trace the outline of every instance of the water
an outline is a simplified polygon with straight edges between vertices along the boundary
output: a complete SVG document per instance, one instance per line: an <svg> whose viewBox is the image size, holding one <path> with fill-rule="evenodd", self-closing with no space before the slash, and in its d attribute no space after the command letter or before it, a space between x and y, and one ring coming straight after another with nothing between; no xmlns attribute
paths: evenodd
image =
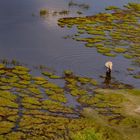
<svg viewBox="0 0 140 140"><path fill-rule="evenodd" d="M77 16L76 11L77 11L76 7L71 9L68 6L68 2L71 0L11 0L13 1L5 0L1 0L0 5L0 59L4 58L13 59L26 63L30 65L38 65L42 64L56 69L59 73L66 69L71 69L76 73L80 75L93 77L99 79L97 80L103 81L98 76L105 73L104 64L107 60L111 60L114 64L114 68L113 75L119 81L134 85L135 87L139 87L140 83L139 80L134 79L130 76L126 70L126 68L131 67L131 61L119 56L115 58L109 58L97 53L95 49L87 48L83 47L84 44L70 39L64 40L63 36L74 33L76 31L72 30L63 29L57 26L57 19L60 17L54 17L50 16L45 19L39 16L39 10L42 8L47 8L50 10L55 10L59 11L68 9L74 11L68 16ZM131 1L138 2L138 0L91 0L86 0L86 4L89 4L91 8L89 10L85 10L82 12L86 15L91 15L95 14L99 12L104 12L104 8L110 5L115 5L121 7ZM77 2L85 2L84 0L77 0ZM32 16L33 13L36 16ZM136 69L139 71L139 68Z"/></svg>

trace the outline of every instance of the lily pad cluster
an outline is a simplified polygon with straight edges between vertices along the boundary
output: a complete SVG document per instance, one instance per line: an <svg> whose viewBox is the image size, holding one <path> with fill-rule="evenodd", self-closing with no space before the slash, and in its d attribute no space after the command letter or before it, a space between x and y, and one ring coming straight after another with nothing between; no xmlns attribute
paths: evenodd
<svg viewBox="0 0 140 140"><path fill-rule="evenodd" d="M100 13L92 16L78 17L74 17L62 18L58 20L58 24L61 28L66 26L70 28L71 27L76 26L77 28L77 32L73 37L73 39L77 41L84 42L86 47L95 48L97 49L97 52L107 56L114 57L118 55L116 54L122 54L125 58L130 59L134 59L135 63L140 64L140 39L139 35L140 29L140 22L139 24L140 16L140 4L136 3L129 3L122 8L123 9L113 6L108 7L105 9L110 11L105 13Z"/></svg>
<svg viewBox="0 0 140 140"><path fill-rule="evenodd" d="M129 100L122 94L123 93L118 94L106 89L102 90L96 89L99 83L95 79L76 75L70 70L65 70L62 75L57 75L53 72L46 71L42 70L42 76L33 76L32 71L28 68L24 66L16 66L12 65L0 64L0 139L12 139L16 140L23 139L28 139L51 140L55 139L60 140L70 139L75 140L95 139L100 140L117 140L118 138L122 138L125 140L125 127L129 128L132 133L134 131L130 129L133 127L137 130L139 130L139 117L135 119L136 118L129 117L122 112L124 108L121 104ZM126 90L137 97L137 102L135 100L135 104L138 102L139 98L139 90ZM62 80L66 82L62 87L51 81L55 79L56 80ZM117 129L121 127L124 131L124 135ZM103 124L99 122L99 118L106 121ZM68 95L75 100L73 101L69 101ZM74 101L77 104L77 106L73 106Z"/></svg>
<svg viewBox="0 0 140 140"><path fill-rule="evenodd" d="M36 76L32 76L31 71L29 68L22 66L17 66L11 65L9 66L5 64L0 64L0 122L0 127L1 125L0 134L0 139L10 139L11 137L15 139L36 139L34 138L43 139L64 139L68 135L66 131L68 126L69 122L74 118L80 119L80 112L75 111L75 109L67 105L68 100L66 96L66 91L63 86L62 88L56 84L49 81L49 79L63 79L67 78L72 79L68 76L57 76L53 73L47 72L46 71L42 72L42 76L38 77ZM64 75L69 75L66 71ZM79 88L77 91L78 92L82 91Z"/></svg>

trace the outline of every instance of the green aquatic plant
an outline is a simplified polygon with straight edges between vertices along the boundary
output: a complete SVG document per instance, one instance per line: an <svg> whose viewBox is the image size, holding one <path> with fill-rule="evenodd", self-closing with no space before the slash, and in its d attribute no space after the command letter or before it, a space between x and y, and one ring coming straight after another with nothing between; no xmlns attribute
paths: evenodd
<svg viewBox="0 0 140 140"><path fill-rule="evenodd" d="M49 13L47 9L41 9L40 12L40 16L44 16L48 14Z"/></svg>
<svg viewBox="0 0 140 140"><path fill-rule="evenodd" d="M140 32L139 23L140 16L139 11L139 3L128 3L128 4L123 7L124 8L119 8L115 6L110 6L105 9L107 10L111 10L111 12L98 13L98 14L90 16L74 17L62 18L58 20L58 25L62 27L64 27L70 25L73 27L74 25L77 27L77 31L79 35L74 37L73 39L77 41L84 42L86 47L91 47L89 48L96 47L98 52L109 57L113 57L117 56L116 53L122 53L123 57L129 59L133 59L134 62L139 65L140 64L140 60L139 49L140 51L139 42L140 44L139 35L139 30ZM83 33L85 38L81 38Z"/></svg>
<svg viewBox="0 0 140 140"><path fill-rule="evenodd" d="M51 79L60 79L61 77L50 72L44 71L46 72L42 72L43 75L47 76Z"/></svg>
<svg viewBox="0 0 140 140"><path fill-rule="evenodd" d="M87 33L93 35L105 35L104 31L98 30L93 30L89 29L88 31L87 29Z"/></svg>
<svg viewBox="0 0 140 140"><path fill-rule="evenodd" d="M94 44L92 43L86 43L85 46L88 47L94 47Z"/></svg>
<svg viewBox="0 0 140 140"><path fill-rule="evenodd" d="M15 66L14 69L21 71L30 71L27 67L21 66Z"/></svg>
<svg viewBox="0 0 140 140"><path fill-rule="evenodd" d="M4 64L0 64L0 69L4 68L6 66Z"/></svg>
<svg viewBox="0 0 140 140"><path fill-rule="evenodd" d="M124 89L119 90L103 89L99 89L100 83L93 78L76 75L74 72L67 70L63 73L64 75L61 79L64 83L63 87L57 84L48 76L34 76L29 69L23 66L10 66L10 67L3 65L0 71L5 70L1 73L0 86L0 139L56 139L60 140L67 139L86 139L117 140L121 138L125 140L127 135L132 140L132 136L128 134L136 132L135 135L134 140L139 140L139 121L139 114L135 110L139 107L140 96L139 98L140 93L139 89ZM79 105L77 106L72 104L74 103ZM99 45L99 49L103 47ZM53 72L52 76L56 76ZM127 131L129 128L129 133ZM69 95L71 98L70 100Z"/></svg>
<svg viewBox="0 0 140 140"><path fill-rule="evenodd" d="M101 133L98 133L92 128L84 130L83 130L76 133L71 134L71 139L76 140L103 140L104 139Z"/></svg>
<svg viewBox="0 0 140 140"><path fill-rule="evenodd" d="M22 132L13 132L9 133L6 137L6 139L10 139L11 138L15 140L22 139L22 138L26 138L25 134ZM0 138L3 139L4 139L4 137Z"/></svg>
<svg viewBox="0 0 140 140"><path fill-rule="evenodd" d="M115 6L110 6L104 9L108 10L118 10L119 8Z"/></svg>
<svg viewBox="0 0 140 140"><path fill-rule="evenodd" d="M14 73L18 75L18 74L21 75L27 75L29 71L29 69L25 67L21 66L15 66L13 70L11 71Z"/></svg>
<svg viewBox="0 0 140 140"><path fill-rule="evenodd" d="M2 121L0 124L0 134L4 134L9 132L10 131L11 131L14 126L14 123L7 121Z"/></svg>
<svg viewBox="0 0 140 140"><path fill-rule="evenodd" d="M45 92L47 95L51 95L55 94L55 91L48 89L46 89Z"/></svg>
<svg viewBox="0 0 140 140"><path fill-rule="evenodd" d="M3 74L7 71L4 70L0 70L0 74Z"/></svg>
<svg viewBox="0 0 140 140"><path fill-rule="evenodd" d="M27 75L19 75L19 78L27 81L30 81L32 77L30 74L25 74Z"/></svg>
<svg viewBox="0 0 140 140"><path fill-rule="evenodd" d="M60 88L55 89L57 88L53 89L52 87L51 89L47 89L45 92L51 100L58 101L64 103L68 102L67 101L67 99L64 94L64 90Z"/></svg>
<svg viewBox="0 0 140 140"><path fill-rule="evenodd" d="M8 90L12 89L12 86L8 86L4 85L6 86L2 85L4 86L0 86L0 89L3 90Z"/></svg>
<svg viewBox="0 0 140 140"><path fill-rule="evenodd" d="M96 102L96 98L95 100L93 96L86 95L82 95L84 96L80 96L78 99L78 102L84 105L92 105Z"/></svg>
<svg viewBox="0 0 140 140"><path fill-rule="evenodd" d="M1 80L0 81L4 83L14 83L18 81L18 78L15 76L14 76L10 78L3 78L5 77L1 78Z"/></svg>
<svg viewBox="0 0 140 140"><path fill-rule="evenodd" d="M23 89L27 87L27 85L22 85L18 83L12 83L10 84L12 88L13 87L19 89Z"/></svg>
<svg viewBox="0 0 140 140"><path fill-rule="evenodd" d="M128 68L127 67L127 71L134 71L136 69L134 68L130 68L132 67Z"/></svg>
<svg viewBox="0 0 140 140"><path fill-rule="evenodd" d="M78 81L83 84L85 84L89 82L90 82L90 78L80 77L78 77Z"/></svg>
<svg viewBox="0 0 140 140"><path fill-rule="evenodd" d="M114 57L116 56L116 54L110 53L104 53L105 56Z"/></svg>
<svg viewBox="0 0 140 140"><path fill-rule="evenodd" d="M73 7L74 6L84 9L89 9L91 7L89 5L85 3L80 3L82 4L78 3L77 3L71 0L68 4L69 7Z"/></svg>
<svg viewBox="0 0 140 140"><path fill-rule="evenodd" d="M134 75L133 77L137 79L140 79L140 75Z"/></svg>
<svg viewBox="0 0 140 140"><path fill-rule="evenodd" d="M124 48L120 48L118 47L113 50L117 53L123 53L127 51L128 50Z"/></svg>
<svg viewBox="0 0 140 140"><path fill-rule="evenodd" d="M61 15L68 15L70 11L68 10L63 10L58 13Z"/></svg>
<svg viewBox="0 0 140 140"><path fill-rule="evenodd" d="M47 79L46 79L43 77L34 77L33 80L34 78L34 83L38 85L42 85L46 83L47 83Z"/></svg>
<svg viewBox="0 0 140 140"><path fill-rule="evenodd" d="M28 91L35 94L40 94L41 92L39 91L41 90L35 87L30 87L29 86Z"/></svg>
<svg viewBox="0 0 140 140"><path fill-rule="evenodd" d="M140 4L132 2L128 3L128 5L125 5L126 8L131 9L136 11L140 11Z"/></svg>
<svg viewBox="0 0 140 140"><path fill-rule="evenodd" d="M60 79L61 77L57 75L52 75L48 78L55 79Z"/></svg>
<svg viewBox="0 0 140 140"><path fill-rule="evenodd" d="M0 93L1 93L0 97L2 97L8 99L12 101L15 101L16 99L16 95L15 95L8 91L5 91L1 90Z"/></svg>
<svg viewBox="0 0 140 140"><path fill-rule="evenodd" d="M23 80L18 82L20 83L18 84L25 85L29 85L30 83L30 81Z"/></svg>
<svg viewBox="0 0 140 140"><path fill-rule="evenodd" d="M98 53L100 53L105 54L105 55L110 53L111 51L111 49L109 48L102 47L101 49L101 47L97 49Z"/></svg>
<svg viewBox="0 0 140 140"><path fill-rule="evenodd" d="M124 54L123 56L128 59L132 59L134 57L132 55L128 54Z"/></svg>
<svg viewBox="0 0 140 140"><path fill-rule="evenodd" d="M45 71L46 72L42 72L43 75L48 76L49 76L53 75L53 73Z"/></svg>
<svg viewBox="0 0 140 140"><path fill-rule="evenodd" d="M130 89L132 90L127 90L128 93L134 95L140 95L140 89Z"/></svg>
<svg viewBox="0 0 140 140"><path fill-rule="evenodd" d="M49 96L50 99L56 101L64 103L68 102L67 101L66 96L65 98L64 94L53 94Z"/></svg>
<svg viewBox="0 0 140 140"><path fill-rule="evenodd" d="M13 107L17 108L18 106L15 102L10 100L11 99L7 99L3 97L0 97L1 106Z"/></svg>
<svg viewBox="0 0 140 140"><path fill-rule="evenodd" d="M95 86L99 85L98 84L97 80L93 79L90 80L90 84L91 84Z"/></svg>
<svg viewBox="0 0 140 140"><path fill-rule="evenodd" d="M53 83L49 82L45 84L42 84L42 87L45 88L55 90L59 90L61 88L59 86Z"/></svg>
<svg viewBox="0 0 140 140"><path fill-rule="evenodd" d="M22 103L26 103L31 104L40 105L40 104L39 100L34 97L24 97L22 101L24 102Z"/></svg>
<svg viewBox="0 0 140 140"><path fill-rule="evenodd" d="M71 95L76 96L80 95L87 94L87 91L83 90L74 89L71 91Z"/></svg>
<svg viewBox="0 0 140 140"><path fill-rule="evenodd" d="M45 109L46 109L52 112L57 112L68 113L72 113L73 112L72 109L68 108L67 108L61 104L61 103L49 100L45 100L43 103L43 104L42 108Z"/></svg>
<svg viewBox="0 0 140 140"><path fill-rule="evenodd" d="M73 73L73 72L69 70L65 70L64 73L66 75L72 75Z"/></svg>

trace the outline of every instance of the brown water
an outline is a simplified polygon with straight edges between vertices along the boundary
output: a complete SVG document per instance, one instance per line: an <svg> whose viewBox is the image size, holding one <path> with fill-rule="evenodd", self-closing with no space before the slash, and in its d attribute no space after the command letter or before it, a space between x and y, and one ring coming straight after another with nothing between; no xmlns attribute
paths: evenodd
<svg viewBox="0 0 140 140"><path fill-rule="evenodd" d="M70 8L68 6L68 2L71 0L11 0L13 1L5 0L1 0L0 5L0 59L6 58L12 60L10 59L15 59L21 62L26 63L29 65L38 65L42 64L54 68L59 73L66 69L70 69L77 74L96 78L101 81L104 81L99 76L105 73L104 63L108 60L112 60L114 64L112 76L118 80L125 83L131 84L136 87L140 87L140 80L135 79L130 75L128 75L127 68L131 67L135 67L136 71L140 71L140 67L132 66L131 60L124 59L121 55L115 58L110 58L97 53L94 48L87 48L83 47L84 44L75 41L71 39L63 39L63 36L74 33L76 29L69 30L60 28L57 24L57 19L62 16L50 16L42 19L39 15L39 10L42 8L47 8L50 10L59 10L57 11L66 10L70 10L71 12L70 16L78 16L76 13L77 10L76 7ZM138 2L138 0L91 0L87 0L86 3L90 5L90 10L83 10L84 15L92 15L104 11L104 8L110 5L113 5L121 7L131 1ZM84 0L77 0L77 2L85 2ZM32 16L33 13L36 16Z"/></svg>

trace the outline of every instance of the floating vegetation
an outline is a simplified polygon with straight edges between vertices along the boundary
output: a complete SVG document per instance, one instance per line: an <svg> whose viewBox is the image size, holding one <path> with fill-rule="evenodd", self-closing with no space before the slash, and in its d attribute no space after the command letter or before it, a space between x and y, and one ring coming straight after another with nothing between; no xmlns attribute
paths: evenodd
<svg viewBox="0 0 140 140"><path fill-rule="evenodd" d="M66 10L63 10L58 13L61 15L68 15L70 11Z"/></svg>
<svg viewBox="0 0 140 140"><path fill-rule="evenodd" d="M73 37L73 35L67 35L62 38L66 39L72 39Z"/></svg>
<svg viewBox="0 0 140 140"><path fill-rule="evenodd" d="M84 14L80 11L77 11L77 15L78 13L79 15Z"/></svg>
<svg viewBox="0 0 140 140"><path fill-rule="evenodd" d="M128 54L124 54L123 56L128 59L132 59L133 57L133 56Z"/></svg>
<svg viewBox="0 0 140 140"><path fill-rule="evenodd" d="M135 132L133 130L139 131L140 127L139 125L140 119L138 114L137 114L140 101L139 95L140 91L139 89L124 89L124 87L120 90L103 89L99 89L100 83L94 79L89 77L85 77L74 74L71 70L65 70L61 76L55 74L55 72L49 71L46 69L41 69L42 76L33 76L30 69L24 66L18 66L6 64L0 64L0 133L0 139L11 139L11 137L16 140L21 139L44 139L48 140L52 139L65 140L63 139L83 140L87 139L110 140L118 140L120 137L126 140L126 136L129 136L132 140L132 136L128 134ZM64 86L60 86L52 82L52 79L56 79L61 78L64 82ZM133 137L134 140L138 140L140 138L139 133L135 133L135 137ZM72 102L69 100L68 96L70 96L76 101ZM78 104L78 106L73 107L73 103ZM137 137L138 139L134 138Z"/></svg>
<svg viewBox="0 0 140 140"><path fill-rule="evenodd" d="M40 9L39 13L41 17L52 16L66 16L67 14L67 16L71 13L73 13L73 9L67 10L68 9L59 10L55 11L57 10L50 10L45 8L41 8L43 9ZM91 7L87 4L85 3L78 4L80 3L76 3L72 1L70 1L68 5L70 7L78 7L79 9L79 10L74 12L78 15L82 15L83 13L82 9L83 10L87 10ZM31 15L34 16L34 14Z"/></svg>
<svg viewBox="0 0 140 140"><path fill-rule="evenodd" d="M124 53L128 50L124 48L119 48L117 47L113 50L117 53Z"/></svg>
<svg viewBox="0 0 140 140"><path fill-rule="evenodd" d="M82 4L77 3L72 0L68 3L69 8L70 7L75 7L73 6L78 7L79 7L79 8L88 10L90 7L89 5L85 3L80 3Z"/></svg>
<svg viewBox="0 0 140 140"><path fill-rule="evenodd" d="M136 74L133 76L133 77L137 79L140 79L140 72Z"/></svg>
<svg viewBox="0 0 140 140"><path fill-rule="evenodd" d="M132 68L127 68L127 71L134 71L136 69Z"/></svg>
<svg viewBox="0 0 140 140"><path fill-rule="evenodd" d="M140 4L136 3L129 3L122 8L122 9L115 6L110 6L106 8L107 12L109 9L109 12L104 13L100 13L92 16L78 17L74 17L62 18L58 20L58 25L62 27L69 26L73 27L77 26L77 30L78 36L75 35L73 38L74 40L87 43L84 45L87 47L93 48L91 47L97 48L97 52L107 56L114 57L121 53L124 57L124 58L131 59L137 64L140 65L140 40L139 36L140 26L139 19L140 21L140 13L139 15L140 9ZM74 2L72 1L68 4L71 6L76 6L79 5ZM83 34L88 37L83 38L81 34Z"/></svg>
<svg viewBox="0 0 140 140"><path fill-rule="evenodd" d="M43 72L42 73L42 74L50 78L51 79L60 79L61 77L50 72L45 71Z"/></svg>
<svg viewBox="0 0 140 140"><path fill-rule="evenodd" d="M2 64L9 65L15 65L15 66L19 65L19 66L24 64L22 62L21 64L18 60L14 59L10 60L6 59L1 59L0 61Z"/></svg>
<svg viewBox="0 0 140 140"><path fill-rule="evenodd" d="M40 12L40 16L44 16L48 14L49 14L49 13L47 9L41 9Z"/></svg>
<svg viewBox="0 0 140 140"><path fill-rule="evenodd" d="M54 11L49 10L44 8L45 9L41 9L39 13L41 14L39 15L43 17L46 16L50 16L51 14L51 16L64 15L69 15L70 11L68 10Z"/></svg>
<svg viewBox="0 0 140 140"><path fill-rule="evenodd" d="M119 8L115 6L110 6L105 9L106 10L119 10Z"/></svg>

